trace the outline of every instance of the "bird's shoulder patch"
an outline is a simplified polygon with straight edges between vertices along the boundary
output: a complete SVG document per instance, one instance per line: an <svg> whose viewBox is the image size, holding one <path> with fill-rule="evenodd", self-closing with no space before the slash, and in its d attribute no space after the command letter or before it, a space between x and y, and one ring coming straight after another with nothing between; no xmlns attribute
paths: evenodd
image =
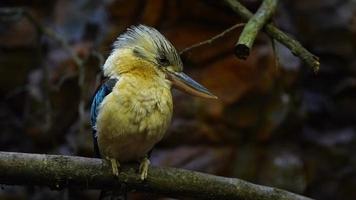
<svg viewBox="0 0 356 200"><path fill-rule="evenodd" d="M96 120L99 112L100 105L106 96L112 92L113 88L117 82L119 80L117 79L113 79L113 78L105 81L99 86L93 98L91 106L91 123L93 127L94 128L96 124Z"/></svg>

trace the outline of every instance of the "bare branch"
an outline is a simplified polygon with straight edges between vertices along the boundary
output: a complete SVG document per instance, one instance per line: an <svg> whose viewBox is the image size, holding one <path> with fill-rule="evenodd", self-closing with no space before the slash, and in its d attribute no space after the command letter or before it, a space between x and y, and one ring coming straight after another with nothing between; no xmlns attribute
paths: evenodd
<svg viewBox="0 0 356 200"><path fill-rule="evenodd" d="M291 50L291 51L294 55L299 57L306 65L310 67L316 72L319 70L320 65L319 58L311 53L307 50L297 41L289 36L288 35L271 24L267 24L265 27L265 30L267 34L275 39L279 42L281 43ZM245 20L249 20L253 15L249 10L236 0L224 0L226 3L228 5L238 14Z"/></svg>
<svg viewBox="0 0 356 200"><path fill-rule="evenodd" d="M250 18L248 22L245 26L242 32L236 45L235 46L235 52L236 56L242 59L246 59L249 55L250 53L250 49L251 49L256 37L259 32L272 16L274 13L276 9L278 0L264 0L259 8L255 14Z"/></svg>

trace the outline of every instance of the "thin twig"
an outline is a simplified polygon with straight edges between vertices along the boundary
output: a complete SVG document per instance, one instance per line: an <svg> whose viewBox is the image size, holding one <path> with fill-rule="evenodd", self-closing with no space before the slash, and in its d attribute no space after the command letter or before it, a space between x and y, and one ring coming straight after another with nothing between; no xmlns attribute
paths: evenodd
<svg viewBox="0 0 356 200"><path fill-rule="evenodd" d="M236 45L235 46L235 53L238 58L245 59L249 56L252 47L256 37L259 32L272 16L273 15L275 11L277 6L278 0L264 0L259 8L255 14L249 20L246 24L242 32Z"/></svg>
<svg viewBox="0 0 356 200"><path fill-rule="evenodd" d="M236 24L220 33L207 40L197 43L180 51L180 55L182 55L190 51L191 51L196 48L205 45L210 44L216 40L224 36L228 33L232 31L237 28L241 27L245 25L245 23L238 23L240 24Z"/></svg>
<svg viewBox="0 0 356 200"><path fill-rule="evenodd" d="M275 45L277 45L275 39L271 38L270 37L272 48L274 59L275 68L278 70L280 67L280 62L278 54L277 46Z"/></svg>

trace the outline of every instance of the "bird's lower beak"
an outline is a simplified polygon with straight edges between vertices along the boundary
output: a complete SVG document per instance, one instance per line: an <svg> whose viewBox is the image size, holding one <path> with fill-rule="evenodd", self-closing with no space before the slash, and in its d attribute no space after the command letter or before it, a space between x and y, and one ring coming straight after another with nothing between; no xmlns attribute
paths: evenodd
<svg viewBox="0 0 356 200"><path fill-rule="evenodd" d="M173 84L175 86L179 89L192 95L200 97L207 98L217 99L217 96L214 95L210 92L203 86L195 81L183 72L168 72L169 78Z"/></svg>

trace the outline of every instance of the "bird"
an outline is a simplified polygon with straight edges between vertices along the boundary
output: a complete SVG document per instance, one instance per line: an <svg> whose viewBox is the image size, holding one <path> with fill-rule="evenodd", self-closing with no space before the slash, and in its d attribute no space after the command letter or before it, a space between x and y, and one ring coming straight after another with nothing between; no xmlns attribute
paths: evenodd
<svg viewBox="0 0 356 200"><path fill-rule="evenodd" d="M148 174L148 170L150 163L148 155L153 148L165 135L171 121L173 109L173 103L171 89L175 87L189 94L200 97L214 99L218 98L210 91L183 72L183 64L178 52L172 44L155 28L144 25L130 26L125 32L119 35L113 45L113 49L102 67L103 74L106 79L97 90L93 98L91 106L91 122L93 129L93 138L96 157L103 158L109 161L114 175L118 177L121 163L132 162L139 162L139 176L141 180L145 180Z"/></svg>

